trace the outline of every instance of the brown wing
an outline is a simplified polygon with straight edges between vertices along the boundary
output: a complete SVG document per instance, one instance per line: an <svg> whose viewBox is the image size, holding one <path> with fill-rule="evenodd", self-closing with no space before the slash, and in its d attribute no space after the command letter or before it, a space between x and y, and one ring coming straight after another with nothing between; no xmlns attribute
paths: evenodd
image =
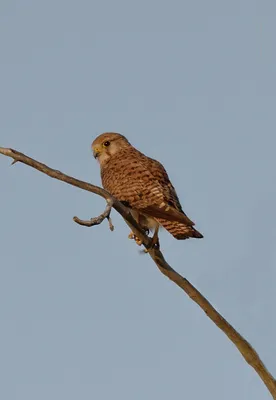
<svg viewBox="0 0 276 400"><path fill-rule="evenodd" d="M175 189L170 181L167 173L165 169L161 163L151 158L147 158L148 166L149 169L154 176L162 185L163 189L166 193L166 197L169 198L169 203L174 205L175 209L177 210L186 216L182 208L178 197ZM170 233L178 240L182 240L187 239L191 237L198 238L203 238L203 235L193 227L194 223L190 224L184 223L177 220L171 220L160 218L158 218L158 222Z"/></svg>
<svg viewBox="0 0 276 400"><path fill-rule="evenodd" d="M146 159L147 164L149 169L152 174L158 181L161 185L167 199L177 210L183 213L183 210L178 197L175 189L171 182L165 169L161 163L151 158L144 156Z"/></svg>
<svg viewBox="0 0 276 400"><path fill-rule="evenodd" d="M126 203L131 207L147 215L157 218L180 222L187 225L192 226L193 222L184 214L175 191L169 180L168 176L164 168L160 163L145 156L134 148L130 146L127 150L119 152L116 157L112 158L101 171L102 180L104 188L119 200Z"/></svg>
<svg viewBox="0 0 276 400"><path fill-rule="evenodd" d="M140 210L143 213L156 218L165 219L171 221L176 221L189 226L193 226L194 222L189 219L185 214L180 212L173 207L172 207L165 203L161 203L161 205L155 204L150 205Z"/></svg>
<svg viewBox="0 0 276 400"><path fill-rule="evenodd" d="M181 222L189 226L193 226L194 224L187 216L184 212L180 203L178 196L174 187L171 182L165 169L161 163L157 161L142 154L144 162L146 163L147 167L156 180L157 180L162 188L166 205L166 209L169 205L170 209L167 211L167 215L171 216L170 220ZM152 215L160 218L164 218L164 214L162 212L162 216L155 210L151 210Z"/></svg>

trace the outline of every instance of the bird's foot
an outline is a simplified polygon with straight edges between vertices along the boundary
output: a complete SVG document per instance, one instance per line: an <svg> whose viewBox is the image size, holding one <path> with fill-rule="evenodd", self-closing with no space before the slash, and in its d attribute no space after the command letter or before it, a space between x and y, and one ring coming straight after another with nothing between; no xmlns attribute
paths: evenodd
<svg viewBox="0 0 276 400"><path fill-rule="evenodd" d="M150 243L147 249L145 249L141 252L147 253L152 249L159 249L160 247L160 245L158 235L153 235L153 237L152 238L148 238L150 239ZM131 231L128 236L129 240L130 239L136 240L135 241L138 246L141 246L143 243L144 242L140 239Z"/></svg>
<svg viewBox="0 0 276 400"><path fill-rule="evenodd" d="M141 246L143 242L131 231L129 235L128 236L129 240L130 239L136 240L135 241L137 245Z"/></svg>

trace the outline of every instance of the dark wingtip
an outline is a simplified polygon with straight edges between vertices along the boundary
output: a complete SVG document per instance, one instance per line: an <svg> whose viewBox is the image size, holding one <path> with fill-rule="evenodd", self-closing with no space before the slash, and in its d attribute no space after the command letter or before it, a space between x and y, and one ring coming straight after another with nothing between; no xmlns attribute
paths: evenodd
<svg viewBox="0 0 276 400"><path fill-rule="evenodd" d="M200 239L205 237L198 231L194 229L194 233L193 237Z"/></svg>
<svg viewBox="0 0 276 400"><path fill-rule="evenodd" d="M187 233L188 232L178 234L173 236L178 240L183 240L191 238L194 238L201 239L205 237L198 231L193 228L193 230Z"/></svg>

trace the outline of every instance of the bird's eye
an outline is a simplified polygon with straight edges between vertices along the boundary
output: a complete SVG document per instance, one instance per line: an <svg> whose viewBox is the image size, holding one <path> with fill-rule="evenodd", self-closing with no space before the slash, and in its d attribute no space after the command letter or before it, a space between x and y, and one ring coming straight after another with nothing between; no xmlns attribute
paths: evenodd
<svg viewBox="0 0 276 400"><path fill-rule="evenodd" d="M110 141L106 141L103 143L104 147L108 147L110 145Z"/></svg>

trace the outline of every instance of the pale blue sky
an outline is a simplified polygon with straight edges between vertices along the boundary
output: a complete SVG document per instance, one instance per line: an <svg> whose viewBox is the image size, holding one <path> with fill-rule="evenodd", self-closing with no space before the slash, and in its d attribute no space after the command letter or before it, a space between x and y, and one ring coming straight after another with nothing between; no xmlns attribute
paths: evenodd
<svg viewBox="0 0 276 400"><path fill-rule="evenodd" d="M1 146L13 147L52 166L81 179L100 184L99 169L90 151L90 143L100 133L111 130L123 133L141 151L163 162L176 188L185 210L205 236L205 240L177 241L164 231L161 235L161 243L167 259L175 269L187 277L256 348L268 368L276 376L275 269L276 256L275 123L276 80L275 75L276 4L273 0L251 1L128 1L2 0L0 6L0 68ZM140 256L136 245L127 239L128 229L118 215L113 212L114 234L109 231L106 223L90 229L76 225L71 217L89 218L100 213L106 205L100 198L51 179L21 164L9 167L10 160L0 156L1 201L0 354L0 398L7 400L113 399L124 400L178 399L251 400L270 399L267 389L229 341L179 289L160 274L148 256Z"/></svg>

